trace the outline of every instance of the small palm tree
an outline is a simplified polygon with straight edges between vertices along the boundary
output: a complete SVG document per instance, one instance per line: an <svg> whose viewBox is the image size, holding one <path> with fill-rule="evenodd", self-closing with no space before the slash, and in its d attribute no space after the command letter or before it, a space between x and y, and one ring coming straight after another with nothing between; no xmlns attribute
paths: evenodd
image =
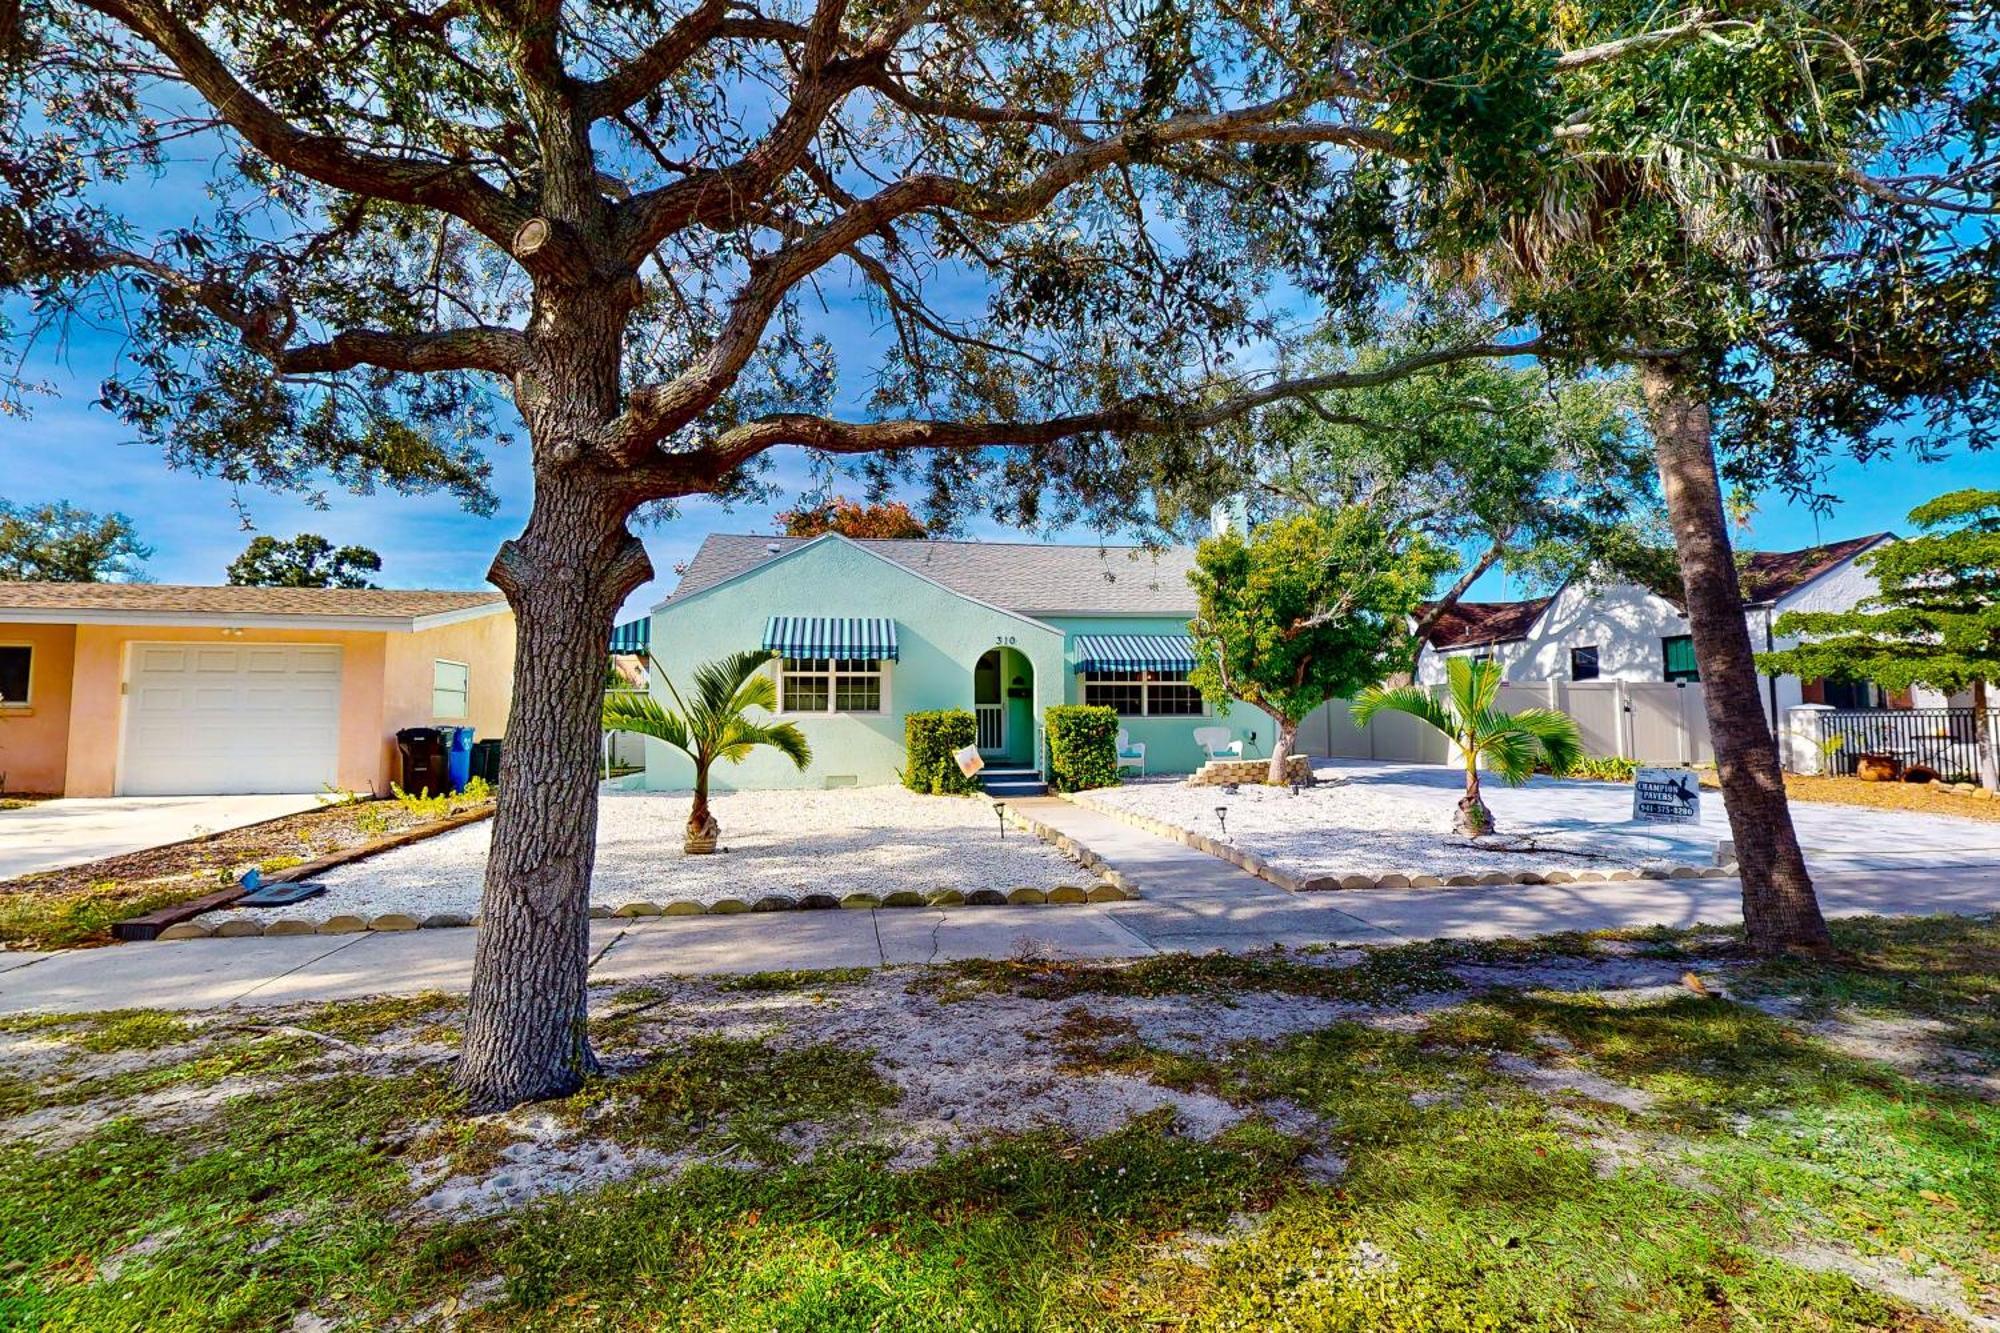
<svg viewBox="0 0 2000 1333"><path fill-rule="evenodd" d="M760 650L739 653L695 667L692 705L682 697L655 658L652 664L672 696L677 711L670 711L651 695L629 694L605 699L602 725L606 730L630 732L662 741L687 755L694 765L694 794L684 839L684 851L689 854L713 853L719 829L708 804L709 771L717 759L739 764L757 746L770 746L788 757L802 771L811 761L811 750L805 736L791 723L763 724L747 716L751 709L775 710L777 703L774 681L758 669L776 654Z"/></svg>
<svg viewBox="0 0 2000 1333"><path fill-rule="evenodd" d="M1391 710L1414 716L1450 738L1463 754L1466 777L1465 792L1459 802L1455 828L1460 835L1475 836L1493 832L1494 820L1480 793L1479 765L1483 759L1508 786L1522 786L1534 772L1538 759L1558 775L1568 772L1582 756L1582 741L1576 724L1565 712L1533 707L1510 715L1494 709L1502 674L1496 664L1455 657L1447 660L1447 692L1442 700L1420 686L1372 687L1359 694L1351 709L1356 724L1365 726L1378 711Z"/></svg>

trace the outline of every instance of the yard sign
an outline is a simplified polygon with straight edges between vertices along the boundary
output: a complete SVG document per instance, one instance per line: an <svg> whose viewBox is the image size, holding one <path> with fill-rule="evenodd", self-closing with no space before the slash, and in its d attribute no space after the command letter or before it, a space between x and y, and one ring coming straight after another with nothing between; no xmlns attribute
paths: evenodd
<svg viewBox="0 0 2000 1333"><path fill-rule="evenodd" d="M1682 769L1639 769L1635 775L1633 813L1634 822L1694 824L1699 822L1699 779L1693 771Z"/></svg>

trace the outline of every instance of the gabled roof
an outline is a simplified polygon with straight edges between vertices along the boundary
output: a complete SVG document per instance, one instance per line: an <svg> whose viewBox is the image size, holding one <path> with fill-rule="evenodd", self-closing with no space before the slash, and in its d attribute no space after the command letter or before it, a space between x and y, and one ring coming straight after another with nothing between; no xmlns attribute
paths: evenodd
<svg viewBox="0 0 2000 1333"><path fill-rule="evenodd" d="M1893 537L1893 533L1879 532L1869 535L1786 552L1752 552L1745 559L1741 577L1744 601L1751 605L1777 602L1806 584L1824 575L1877 543Z"/></svg>
<svg viewBox="0 0 2000 1333"><path fill-rule="evenodd" d="M1195 562L1192 549L919 540L863 540L840 538L964 596L1022 614L1193 614L1196 599L1186 577ZM665 605L693 596L818 539L713 533L703 541Z"/></svg>
<svg viewBox="0 0 2000 1333"><path fill-rule="evenodd" d="M1494 644L1522 639L1552 600L1552 595L1539 598L1512 602L1459 602L1442 614L1425 635L1425 641L1438 651ZM1434 603L1420 605L1419 615L1428 614Z"/></svg>
<svg viewBox="0 0 2000 1333"><path fill-rule="evenodd" d="M493 590L431 590L292 588L112 583L0 582L0 620L145 624L246 624L295 623L320 627L371 629L410 629L506 611L504 596Z"/></svg>

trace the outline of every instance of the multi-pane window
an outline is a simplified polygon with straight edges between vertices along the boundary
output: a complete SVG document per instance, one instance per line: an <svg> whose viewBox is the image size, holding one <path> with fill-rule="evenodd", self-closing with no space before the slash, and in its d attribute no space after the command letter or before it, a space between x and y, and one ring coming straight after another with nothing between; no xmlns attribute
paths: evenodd
<svg viewBox="0 0 2000 1333"><path fill-rule="evenodd" d="M1586 681L1598 679L1600 675L1599 650L1596 645L1573 647L1570 652L1570 678L1574 681Z"/></svg>
<svg viewBox="0 0 2000 1333"><path fill-rule="evenodd" d="M28 700L32 670L32 647L25 645L0 645L0 704L26 704Z"/></svg>
<svg viewBox="0 0 2000 1333"><path fill-rule="evenodd" d="M884 668L880 660L839 661L822 658L784 658L779 671L779 711L785 713L879 713L884 711Z"/></svg>
<svg viewBox="0 0 2000 1333"><path fill-rule="evenodd" d="M1206 712L1206 705L1198 689L1189 683L1184 671L1152 671L1125 669L1084 671L1083 700L1085 704L1111 707L1122 716L1200 716Z"/></svg>
<svg viewBox="0 0 2000 1333"><path fill-rule="evenodd" d="M434 661L432 716L437 719L462 719L469 716L469 666L464 663L440 659Z"/></svg>

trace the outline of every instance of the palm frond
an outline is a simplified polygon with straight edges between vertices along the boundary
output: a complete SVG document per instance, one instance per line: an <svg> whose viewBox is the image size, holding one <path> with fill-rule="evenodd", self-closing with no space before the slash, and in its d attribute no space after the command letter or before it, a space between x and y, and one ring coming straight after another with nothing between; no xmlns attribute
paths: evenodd
<svg viewBox="0 0 2000 1333"><path fill-rule="evenodd" d="M1460 719L1473 719L1492 709L1501 683L1501 672L1496 663L1453 657L1446 661L1447 693L1454 711Z"/></svg>
<svg viewBox="0 0 2000 1333"><path fill-rule="evenodd" d="M1357 726L1366 726L1376 714L1385 711L1401 712L1417 718L1449 737L1456 738L1458 730L1457 720L1445 705L1424 688L1414 686L1378 687L1365 688L1355 699L1351 706L1351 715Z"/></svg>
<svg viewBox="0 0 2000 1333"><path fill-rule="evenodd" d="M737 693L752 676L775 655L769 650L760 649L741 652L698 665L694 670L694 693L696 697L696 709L714 718L726 717L732 710L732 702Z"/></svg>
<svg viewBox="0 0 2000 1333"><path fill-rule="evenodd" d="M1532 777L1540 749L1537 739L1527 732L1509 725L1492 728L1477 738L1477 747L1480 758L1484 759L1496 776L1509 786L1520 786Z"/></svg>
<svg viewBox="0 0 2000 1333"><path fill-rule="evenodd" d="M1553 773L1559 776L1572 770L1583 756L1583 743L1579 728L1572 717L1560 711L1542 708L1529 708L1513 714L1511 720L1516 728L1534 737L1538 743L1544 760Z"/></svg>
<svg viewBox="0 0 2000 1333"><path fill-rule="evenodd" d="M658 700L650 696L634 694L607 700L603 705L601 724L605 730L632 733L656 739L694 758L694 749L685 718L664 708Z"/></svg>
<svg viewBox="0 0 2000 1333"><path fill-rule="evenodd" d="M789 722L764 724L737 717L724 736L722 745L718 750L718 757L730 762L738 762L757 746L766 746L777 750L793 762L801 772L811 764L812 752L807 739L797 726Z"/></svg>

